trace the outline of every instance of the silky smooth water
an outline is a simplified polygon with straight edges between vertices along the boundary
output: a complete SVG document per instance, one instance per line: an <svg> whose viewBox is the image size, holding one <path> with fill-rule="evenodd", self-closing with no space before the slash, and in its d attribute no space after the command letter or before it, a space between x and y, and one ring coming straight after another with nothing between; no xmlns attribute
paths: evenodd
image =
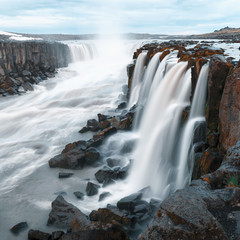
<svg viewBox="0 0 240 240"><path fill-rule="evenodd" d="M30 228L46 231L52 231L46 225L52 202L60 191L66 192L66 199L78 205L83 210L88 210L87 201L83 205L77 201L73 195L73 191L84 191L86 186L86 178L92 177L96 170L91 168L82 170L74 171L74 176L69 179L58 179L59 169L49 169L48 160L59 153L66 144L81 139L89 139L92 134L84 134L80 136L78 132L86 123L87 119L96 118L98 113L111 113L120 101L118 97L122 92L122 86L127 83L126 66L131 60L132 54L132 43L112 42L103 40L85 45L81 42L71 43L70 47L72 51L73 60L78 62L70 64L67 68L59 69L56 77L43 82L38 85L34 86L34 91L18 96L0 98L0 220L0 240L17 239L27 239L27 230L16 237L9 232L10 228L19 222L27 221ZM92 54L93 43L98 54Z"/></svg>

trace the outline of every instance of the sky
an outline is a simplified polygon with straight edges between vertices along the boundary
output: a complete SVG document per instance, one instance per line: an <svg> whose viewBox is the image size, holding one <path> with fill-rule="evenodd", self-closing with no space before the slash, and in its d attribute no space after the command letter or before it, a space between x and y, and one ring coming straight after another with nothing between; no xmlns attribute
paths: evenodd
<svg viewBox="0 0 240 240"><path fill-rule="evenodd" d="M194 34L211 32L227 26L232 27L240 27L240 7L239 0L141 0L0 0L0 30L5 31L21 33L51 33L74 34L109 33L127 33L131 32L138 33L167 34Z"/></svg>

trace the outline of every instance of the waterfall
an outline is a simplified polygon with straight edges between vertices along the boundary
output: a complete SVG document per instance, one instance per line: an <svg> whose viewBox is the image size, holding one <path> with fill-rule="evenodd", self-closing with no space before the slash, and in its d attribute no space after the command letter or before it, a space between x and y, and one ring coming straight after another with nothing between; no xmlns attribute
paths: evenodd
<svg viewBox="0 0 240 240"><path fill-rule="evenodd" d="M138 101L139 105L143 105L145 104L148 97L149 92L151 87L152 82L158 66L160 62L160 57L161 53L156 53L152 58L150 61L144 74Z"/></svg>
<svg viewBox="0 0 240 240"><path fill-rule="evenodd" d="M136 190L150 185L154 195L163 199L174 186L177 166L174 154L175 147L177 140L182 111L189 104L188 100L190 95L191 79L190 70L186 71L187 67L187 62L181 62L176 64L164 75L162 80L160 80L156 89L149 97L148 103L146 104L140 125L139 132L140 139L138 141L135 151L133 155L135 160L132 172L129 177L129 187Z"/></svg>
<svg viewBox="0 0 240 240"><path fill-rule="evenodd" d="M137 101L139 96L142 80L142 79L144 72L145 68L144 67L146 60L147 53L146 52L142 52L138 57L136 63L132 80L130 95L129 104L128 103L129 108L133 106Z"/></svg>
<svg viewBox="0 0 240 240"><path fill-rule="evenodd" d="M190 183L194 163L191 156L191 152L193 145L193 136L194 130L198 124L205 121L205 110L206 94L208 74L209 68L207 63L202 68L199 75L195 92L193 100L189 117L187 123L183 132L183 135L180 142L181 144L179 152L179 159L177 177L177 188L181 188Z"/></svg>
<svg viewBox="0 0 240 240"><path fill-rule="evenodd" d="M68 45L70 49L71 53L71 58L72 62L76 62L89 60L93 58L96 53L96 50L93 44L85 44L81 43L83 44L70 44Z"/></svg>

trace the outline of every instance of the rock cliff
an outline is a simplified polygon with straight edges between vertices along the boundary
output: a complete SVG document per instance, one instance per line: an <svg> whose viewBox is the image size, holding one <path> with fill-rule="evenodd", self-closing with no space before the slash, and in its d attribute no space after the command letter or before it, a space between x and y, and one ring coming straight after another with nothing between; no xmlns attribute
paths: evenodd
<svg viewBox="0 0 240 240"><path fill-rule="evenodd" d="M70 51L67 45L60 43L56 42L34 41L27 42L11 41L0 41L0 95L4 96L8 95L17 94L29 90L33 90L32 84L36 84L43 80L54 76L55 69L61 67L66 67L70 61Z"/></svg>

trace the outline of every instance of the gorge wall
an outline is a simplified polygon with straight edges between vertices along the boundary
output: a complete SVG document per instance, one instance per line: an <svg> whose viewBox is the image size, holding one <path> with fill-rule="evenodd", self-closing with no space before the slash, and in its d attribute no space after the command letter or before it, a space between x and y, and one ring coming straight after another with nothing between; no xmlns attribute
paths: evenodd
<svg viewBox="0 0 240 240"><path fill-rule="evenodd" d="M43 80L54 76L55 69L61 67L66 67L70 61L70 51L68 46L64 44L56 42L34 41L28 41L24 42L16 41L0 41L0 95L4 96L8 95L17 94L29 90L33 90L32 84L36 84Z"/></svg>

